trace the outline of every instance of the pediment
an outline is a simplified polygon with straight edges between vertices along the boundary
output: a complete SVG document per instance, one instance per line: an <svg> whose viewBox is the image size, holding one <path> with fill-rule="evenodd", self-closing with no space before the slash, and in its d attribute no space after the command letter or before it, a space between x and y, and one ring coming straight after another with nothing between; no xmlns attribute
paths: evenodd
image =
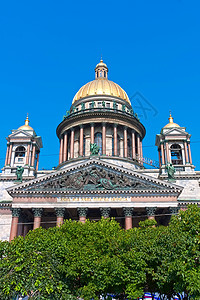
<svg viewBox="0 0 200 300"><path fill-rule="evenodd" d="M56 171L50 174L28 182L17 185L19 186L12 187L7 190L10 195L14 196L35 195L39 194L43 196L52 195L78 194L99 193L120 193L143 194L147 193L156 194L160 194L171 193L175 195L179 195L182 189L182 188L173 184L159 180L149 176L141 174L136 171L130 171L126 169L114 166L96 159L92 159L74 167L70 167L60 171Z"/></svg>
<svg viewBox="0 0 200 300"><path fill-rule="evenodd" d="M28 137L29 138L33 136L33 135L26 131L20 130L16 130L18 131L14 131L11 135L8 136L11 138L19 138L17 137L21 138L26 137L27 138Z"/></svg>
<svg viewBox="0 0 200 300"><path fill-rule="evenodd" d="M184 130L180 128L172 128L168 130L165 130L164 134L165 136L172 135L184 136L184 137L188 135L188 133Z"/></svg>

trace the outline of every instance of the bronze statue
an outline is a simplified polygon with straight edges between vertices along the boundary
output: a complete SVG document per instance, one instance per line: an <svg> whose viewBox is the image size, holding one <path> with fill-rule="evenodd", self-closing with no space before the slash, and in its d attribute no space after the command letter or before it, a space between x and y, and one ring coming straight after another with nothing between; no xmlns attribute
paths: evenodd
<svg viewBox="0 0 200 300"><path fill-rule="evenodd" d="M100 149L98 145L95 143L91 144L93 143L90 144L90 149L91 155L98 155Z"/></svg>
<svg viewBox="0 0 200 300"><path fill-rule="evenodd" d="M174 177L175 172L175 168L173 167L172 163L168 163L166 166L167 171L168 175L168 180L172 180L171 181L175 180L175 175Z"/></svg>
<svg viewBox="0 0 200 300"><path fill-rule="evenodd" d="M16 174L17 176L17 181L22 182L22 175L24 171L24 168L21 166L17 166Z"/></svg>

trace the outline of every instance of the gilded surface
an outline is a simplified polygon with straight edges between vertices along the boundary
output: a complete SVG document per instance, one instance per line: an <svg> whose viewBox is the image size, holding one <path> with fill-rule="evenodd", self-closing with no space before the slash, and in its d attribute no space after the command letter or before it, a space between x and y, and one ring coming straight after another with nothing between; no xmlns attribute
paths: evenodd
<svg viewBox="0 0 200 300"><path fill-rule="evenodd" d="M88 96L101 95L106 95L118 97L126 101L130 104L130 101L127 94L126 93L119 85L105 78L98 78L86 84L82 87L80 89L75 96L72 103L73 103L78 100Z"/></svg>

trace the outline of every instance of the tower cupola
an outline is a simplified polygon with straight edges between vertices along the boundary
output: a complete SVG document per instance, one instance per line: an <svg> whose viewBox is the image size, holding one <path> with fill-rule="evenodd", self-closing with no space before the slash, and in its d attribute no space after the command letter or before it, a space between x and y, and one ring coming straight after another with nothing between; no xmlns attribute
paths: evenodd
<svg viewBox="0 0 200 300"><path fill-rule="evenodd" d="M7 150L6 154L5 165L2 170L2 175L11 178L16 178L16 171L18 167L23 168L23 179L32 177L36 176L38 170L40 149L43 147L41 137L37 136L33 128L29 124L28 113L24 125L20 126L17 130L12 130L12 132L7 138Z"/></svg>
<svg viewBox="0 0 200 300"><path fill-rule="evenodd" d="M191 135L186 132L186 128L180 126L174 122L171 112L169 118L169 123L162 128L161 133L156 135L156 145L158 148L160 167L161 173L164 174L166 173L166 166L169 164L173 165L175 169L177 174L184 172L185 173L190 173L194 171L194 167L192 163L192 160L190 144L190 139Z"/></svg>

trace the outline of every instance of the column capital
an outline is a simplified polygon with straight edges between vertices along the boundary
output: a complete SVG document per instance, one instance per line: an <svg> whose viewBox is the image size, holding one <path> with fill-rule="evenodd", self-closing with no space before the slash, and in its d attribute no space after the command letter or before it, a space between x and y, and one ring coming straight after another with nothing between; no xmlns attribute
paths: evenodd
<svg viewBox="0 0 200 300"><path fill-rule="evenodd" d="M134 208L132 207L123 207L123 210L125 217L132 217L132 215Z"/></svg>
<svg viewBox="0 0 200 300"><path fill-rule="evenodd" d="M106 126L107 122L102 122L102 125L105 126Z"/></svg>
<svg viewBox="0 0 200 300"><path fill-rule="evenodd" d="M74 127L73 127L69 129L71 130L69 131L74 131Z"/></svg>
<svg viewBox="0 0 200 300"><path fill-rule="evenodd" d="M148 207L144 208L146 209L147 216L154 216L155 214L155 210L156 212L157 207Z"/></svg>
<svg viewBox="0 0 200 300"><path fill-rule="evenodd" d="M94 126L94 122L91 122L90 125L92 128Z"/></svg>
<svg viewBox="0 0 200 300"><path fill-rule="evenodd" d="M124 128L126 131L128 128L128 126L125 125Z"/></svg>
<svg viewBox="0 0 200 300"><path fill-rule="evenodd" d="M56 207L58 208L55 208L55 212L57 217L64 217L65 212L65 208L60 207Z"/></svg>
<svg viewBox="0 0 200 300"><path fill-rule="evenodd" d="M84 125L82 124L79 125L80 128L84 128Z"/></svg>
<svg viewBox="0 0 200 300"><path fill-rule="evenodd" d="M110 213L111 209L110 207L100 207L101 216L105 218L109 218L110 217Z"/></svg>
<svg viewBox="0 0 200 300"><path fill-rule="evenodd" d="M88 208L86 207L87 208L82 207L78 207L77 210L79 217L86 217L88 212Z"/></svg>
<svg viewBox="0 0 200 300"><path fill-rule="evenodd" d="M20 217L21 209L19 208L11 208L12 213L12 217Z"/></svg>
<svg viewBox="0 0 200 300"><path fill-rule="evenodd" d="M169 207L169 210L172 215L175 215L179 213L179 211L180 207Z"/></svg>
<svg viewBox="0 0 200 300"><path fill-rule="evenodd" d="M113 126L114 127L116 128L118 125L119 124L114 123Z"/></svg>
<svg viewBox="0 0 200 300"><path fill-rule="evenodd" d="M43 212L43 208L32 208L32 210L35 218L36 217L41 217Z"/></svg>

